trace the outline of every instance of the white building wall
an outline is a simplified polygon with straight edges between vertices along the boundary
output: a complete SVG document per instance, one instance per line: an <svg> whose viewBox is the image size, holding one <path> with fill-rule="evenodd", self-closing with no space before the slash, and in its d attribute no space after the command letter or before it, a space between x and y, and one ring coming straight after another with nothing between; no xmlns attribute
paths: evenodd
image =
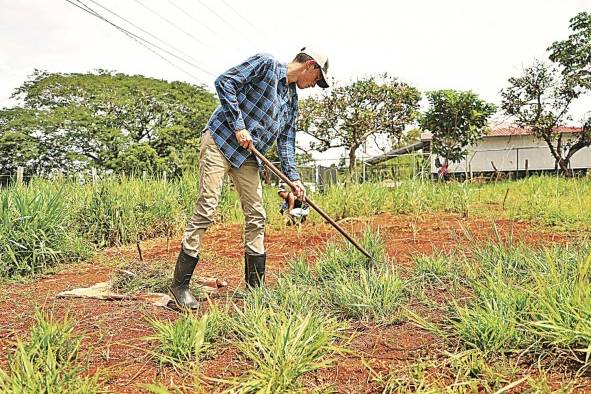
<svg viewBox="0 0 591 394"><path fill-rule="evenodd" d="M529 170L553 170L555 161L547 145L544 141L535 138L531 135L524 136L505 136L485 137L473 148L468 150L467 159L459 163L450 163L448 172L489 172L494 171L491 160L499 171L508 171L525 170L527 164ZM580 149L571 159L571 165L572 169L591 168L591 147ZM434 162L436 157L433 157L431 165L432 172L437 172Z"/></svg>

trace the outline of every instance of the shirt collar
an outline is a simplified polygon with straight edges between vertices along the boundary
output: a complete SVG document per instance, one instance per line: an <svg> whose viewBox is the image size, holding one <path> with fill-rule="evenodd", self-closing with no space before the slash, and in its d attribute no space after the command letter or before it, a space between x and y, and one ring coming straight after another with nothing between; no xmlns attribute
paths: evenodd
<svg viewBox="0 0 591 394"><path fill-rule="evenodd" d="M279 80L285 80L285 86L287 89L287 93L292 97L297 97L297 91L295 85L295 83L289 84L288 85L287 78L287 64L280 63L278 67L278 72Z"/></svg>
<svg viewBox="0 0 591 394"><path fill-rule="evenodd" d="M285 82L287 86L287 65L282 63L280 63L278 67L278 71L279 79L285 79Z"/></svg>

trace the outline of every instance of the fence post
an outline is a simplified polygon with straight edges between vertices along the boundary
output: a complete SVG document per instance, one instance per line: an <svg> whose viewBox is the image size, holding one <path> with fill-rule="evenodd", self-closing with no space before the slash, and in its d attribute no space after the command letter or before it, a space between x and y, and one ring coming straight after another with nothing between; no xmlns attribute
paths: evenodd
<svg viewBox="0 0 591 394"><path fill-rule="evenodd" d="M499 171L496 166L495 167L494 161L491 160L491 164L493 168L494 172L494 177L495 181L498 181L500 179L500 175Z"/></svg>
<svg viewBox="0 0 591 394"><path fill-rule="evenodd" d="M20 166L18 166L17 169L17 174L16 181L18 185L22 185L23 184L24 176L24 167Z"/></svg>
<svg viewBox="0 0 591 394"><path fill-rule="evenodd" d="M519 179L519 148L516 148L516 174L515 179Z"/></svg>
<svg viewBox="0 0 591 394"><path fill-rule="evenodd" d="M526 159L525 162L525 176L528 177L529 177L529 172L528 159Z"/></svg>
<svg viewBox="0 0 591 394"><path fill-rule="evenodd" d="M314 176L315 182L315 186L317 192L320 188L320 168L317 162L318 161L314 161L315 177Z"/></svg>
<svg viewBox="0 0 591 394"><path fill-rule="evenodd" d="M367 182L366 181L366 164L364 160L363 162L363 183Z"/></svg>
<svg viewBox="0 0 591 394"><path fill-rule="evenodd" d="M97 171L95 167L92 167L91 169L92 181L92 182L94 186L97 182Z"/></svg>
<svg viewBox="0 0 591 394"><path fill-rule="evenodd" d="M163 178L162 178L165 183L167 182L167 173L165 170L163 173Z"/></svg>

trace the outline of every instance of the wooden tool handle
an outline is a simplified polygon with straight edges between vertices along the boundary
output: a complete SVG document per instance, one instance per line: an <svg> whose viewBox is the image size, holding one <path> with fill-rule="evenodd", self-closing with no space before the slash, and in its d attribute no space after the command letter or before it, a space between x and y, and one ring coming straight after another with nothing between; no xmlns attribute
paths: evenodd
<svg viewBox="0 0 591 394"><path fill-rule="evenodd" d="M337 223L308 197L306 197L306 203L312 207L315 210L338 231L363 254L370 259L372 259L371 255ZM260 160L277 176L294 190L298 187L284 174L270 161L261 153L256 149L252 143L248 149Z"/></svg>

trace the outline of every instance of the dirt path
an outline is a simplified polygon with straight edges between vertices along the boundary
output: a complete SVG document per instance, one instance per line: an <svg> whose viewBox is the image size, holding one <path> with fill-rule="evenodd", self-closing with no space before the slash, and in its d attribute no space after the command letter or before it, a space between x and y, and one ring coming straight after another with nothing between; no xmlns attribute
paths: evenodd
<svg viewBox="0 0 591 394"><path fill-rule="evenodd" d="M85 335L84 346L93 371L100 368L107 389L116 393L132 393L141 392L136 384L156 381L182 383L184 378L167 369L160 371L145 351L153 347L142 338L151 334L149 319L175 319L175 312L132 301L86 301L74 299L56 300L55 295L60 291L93 284L107 279L112 272L110 266L92 261L69 267L61 272L38 280L29 284L0 285L0 365L4 367L15 336L26 336L36 308L42 306L53 310L57 316L69 315L76 323L77 332ZM521 222L496 221L496 231L490 221L474 219L463 219L453 214L431 214L418 217L398 216L383 214L369 219L344 222L344 227L357 233L367 226L379 228L387 244L388 253L403 267L408 267L414 254L469 248L470 239L489 240L510 238L532 244L543 245L568 241L569 237L555 235ZM376 372L385 372L392 366L401 366L436 346L436 339L408 323L386 328L358 327L363 333L352 344ZM205 253L198 267L198 274L217 277L228 280L230 289L243 286L242 279L243 274L241 226L233 225L215 228L207 234L204 245ZM267 232L268 268L272 282L273 273L281 272L291 254L304 253L312 260L328 239L340 239L328 225L308 225L301 228L289 228ZM365 393L377 390L367 369L358 355L340 358L335 366L311 376L318 383L336 383L339 392L354 392ZM243 368L233 348L221 349L216 357L203 363L202 372L205 376L216 377L235 375ZM146 241L142 246L145 261L165 258L172 265L178 251L179 239L172 240L168 252L166 239ZM135 247L107 249L95 261L137 258ZM216 391L213 385L206 391Z"/></svg>

